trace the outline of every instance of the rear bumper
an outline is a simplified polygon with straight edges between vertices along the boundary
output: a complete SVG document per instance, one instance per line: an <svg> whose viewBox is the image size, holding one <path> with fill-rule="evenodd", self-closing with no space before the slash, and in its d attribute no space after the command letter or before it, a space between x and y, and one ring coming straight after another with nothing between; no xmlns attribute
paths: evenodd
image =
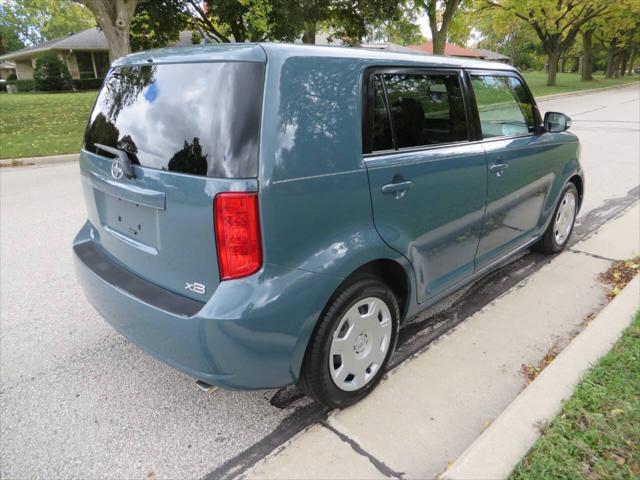
<svg viewBox="0 0 640 480"><path fill-rule="evenodd" d="M145 280L134 276L117 264L91 239L91 226L88 221L74 240L74 259L78 278L86 296L100 314L119 332L150 354L188 375L208 383L228 388L249 389L280 387L296 381L309 337L326 301L341 279L267 264L258 274L239 280L221 282L211 298L205 303L199 304L188 300L185 305L178 305L180 299L186 298L153 285ZM118 283L117 274L132 277ZM144 289L145 284L155 290L148 294ZM87 247L92 251L95 258L87 257ZM102 270L95 268L94 261L100 262ZM109 273L110 269L123 270Z"/></svg>

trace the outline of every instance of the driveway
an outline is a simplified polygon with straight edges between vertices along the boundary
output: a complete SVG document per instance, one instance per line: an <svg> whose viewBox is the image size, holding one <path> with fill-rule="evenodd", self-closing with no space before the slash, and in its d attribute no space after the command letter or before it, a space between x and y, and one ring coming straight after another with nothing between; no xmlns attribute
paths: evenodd
<svg viewBox="0 0 640 480"><path fill-rule="evenodd" d="M70 241L86 217L77 164L7 169L0 171L0 372L1 376L0 407L1 424L0 455L1 477L225 477L246 467L325 413L322 408L299 395L295 388L253 392L218 391L209 395L198 390L192 380L143 353L109 328L83 297L72 268ZM640 89L632 87L541 102L541 110L567 112L574 120L572 131L581 137L587 194L577 230L578 237L596 229L640 196ZM546 258L528 253L485 280L437 305L429 314L412 322L402 334L402 346L393 363L428 345L436 337L470 315L543 264Z"/></svg>

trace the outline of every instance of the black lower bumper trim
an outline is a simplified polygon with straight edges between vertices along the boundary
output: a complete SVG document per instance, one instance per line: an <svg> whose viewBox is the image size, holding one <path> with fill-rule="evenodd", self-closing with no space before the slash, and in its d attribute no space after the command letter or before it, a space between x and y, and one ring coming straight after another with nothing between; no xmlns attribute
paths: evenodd
<svg viewBox="0 0 640 480"><path fill-rule="evenodd" d="M162 310L181 316L189 317L194 315L203 308L204 303L182 296L158 286L133 274L111 260L99 250L93 242L89 241L78 244L73 247L76 254L89 269L109 284L122 290L144 302Z"/></svg>

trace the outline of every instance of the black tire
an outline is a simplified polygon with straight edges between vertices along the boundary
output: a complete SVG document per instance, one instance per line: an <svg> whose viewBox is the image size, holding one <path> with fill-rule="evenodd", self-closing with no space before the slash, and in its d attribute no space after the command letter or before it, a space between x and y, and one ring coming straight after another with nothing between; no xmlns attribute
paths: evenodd
<svg viewBox="0 0 640 480"><path fill-rule="evenodd" d="M298 387L309 396L318 402L330 408L343 408L359 401L371 392L376 386L384 374L388 361L396 347L400 318L400 313L397 300L388 286L377 277L367 275L356 280L343 288L333 299L319 319L306 351L298 383ZM362 300L369 297L375 297L383 301L389 309L391 320L391 338L384 360L371 379L362 387L353 391L348 391L338 388L331 376L329 365L329 361L331 345L334 334L341 320L348 310Z"/></svg>
<svg viewBox="0 0 640 480"><path fill-rule="evenodd" d="M579 195L576 186L572 183L568 183L563 191L557 206L556 207L550 222L542 237L532 247L535 251L546 254L554 254L559 252L564 249L567 244L572 233L579 206ZM574 196L576 204L569 232L563 240L559 243L556 238L556 221L559 211L568 192L571 192Z"/></svg>

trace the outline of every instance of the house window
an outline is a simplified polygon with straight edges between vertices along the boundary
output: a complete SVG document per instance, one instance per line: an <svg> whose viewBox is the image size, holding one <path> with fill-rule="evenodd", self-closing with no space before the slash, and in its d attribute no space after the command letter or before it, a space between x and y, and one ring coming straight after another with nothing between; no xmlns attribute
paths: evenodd
<svg viewBox="0 0 640 480"><path fill-rule="evenodd" d="M96 70L98 78L104 78L109 69L110 65L109 59L108 52L93 52L95 62Z"/></svg>
<svg viewBox="0 0 640 480"><path fill-rule="evenodd" d="M89 78L95 78L92 56L92 52L76 52L76 58L78 66L80 78L82 79Z"/></svg>

